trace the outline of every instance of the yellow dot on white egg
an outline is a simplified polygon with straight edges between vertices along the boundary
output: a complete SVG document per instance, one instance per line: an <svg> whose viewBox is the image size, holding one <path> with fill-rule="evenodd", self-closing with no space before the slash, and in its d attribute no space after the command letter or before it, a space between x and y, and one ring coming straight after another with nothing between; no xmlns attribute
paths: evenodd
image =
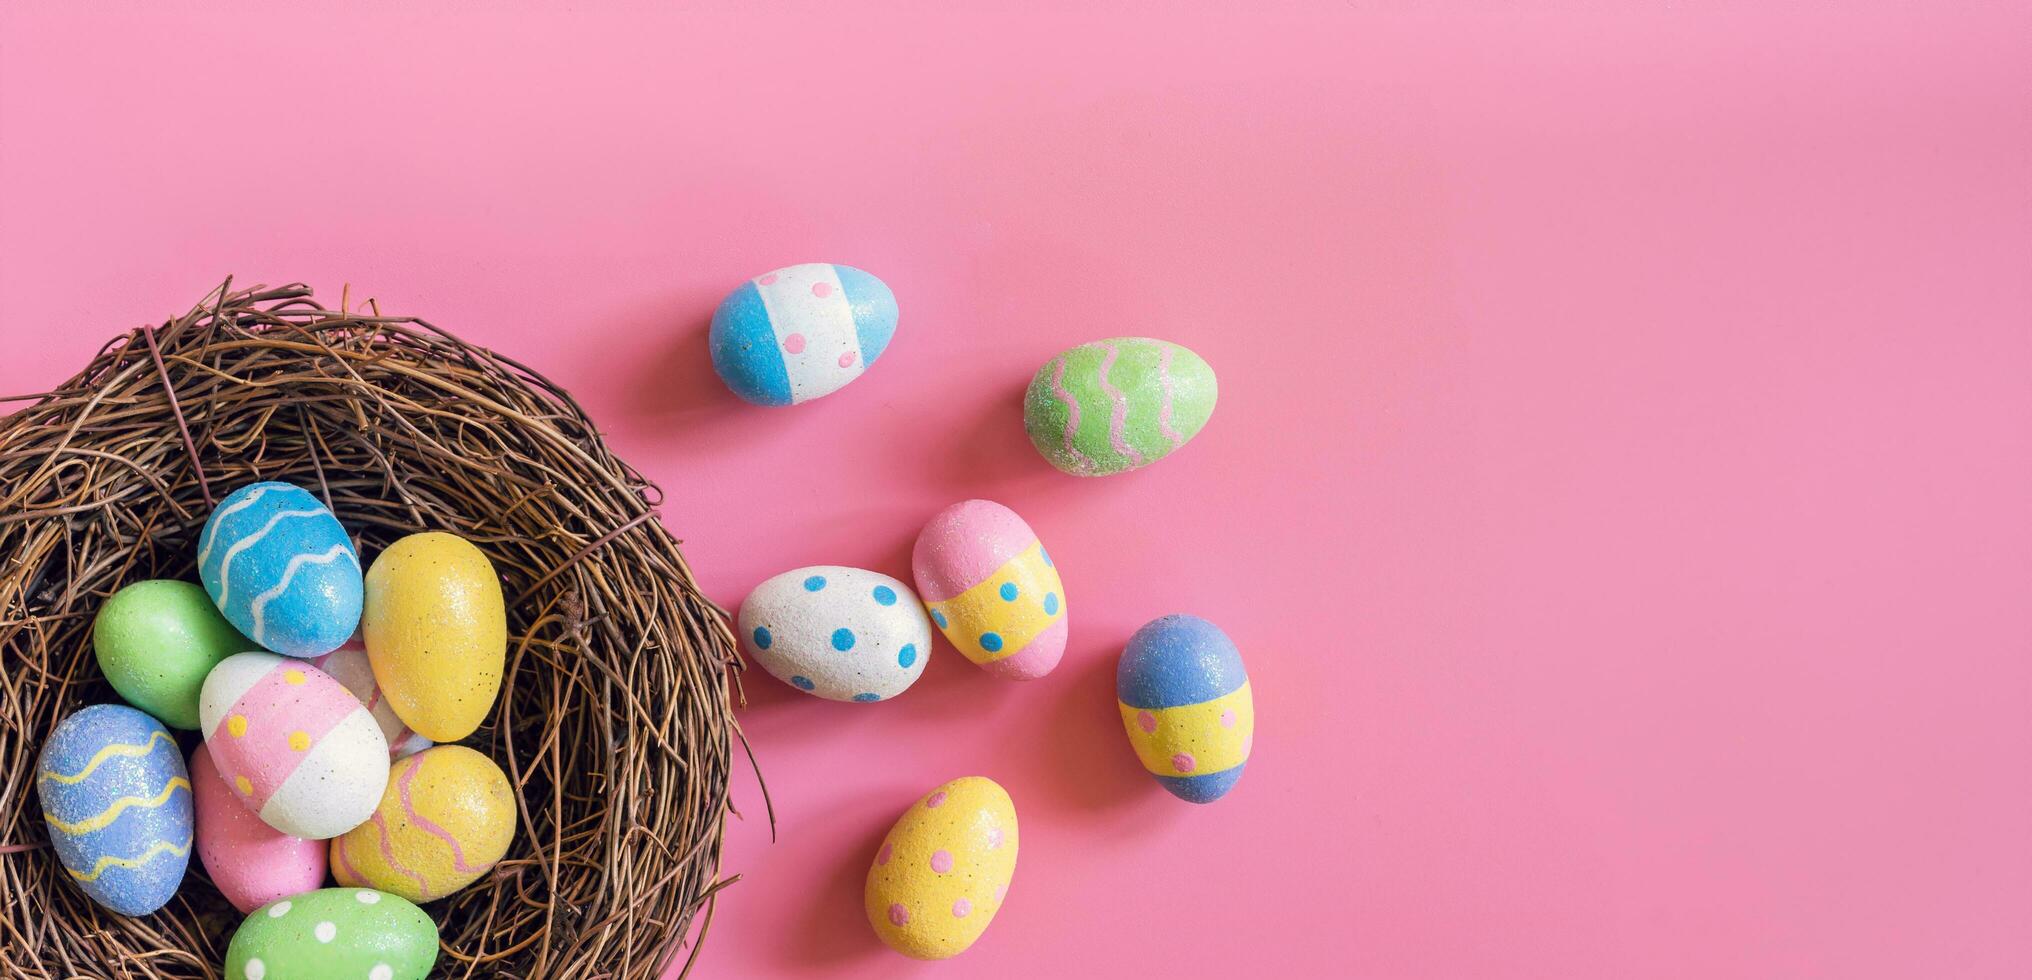
<svg viewBox="0 0 2032 980"><path fill-rule="evenodd" d="M294 750L300 752L307 750L310 745L310 738L306 732L299 730L291 732L288 738L288 744Z"/></svg>
<svg viewBox="0 0 2032 980"><path fill-rule="evenodd" d="M228 733L233 737L237 738L245 735L248 728L248 719L243 715L236 714L229 717L227 727Z"/></svg>

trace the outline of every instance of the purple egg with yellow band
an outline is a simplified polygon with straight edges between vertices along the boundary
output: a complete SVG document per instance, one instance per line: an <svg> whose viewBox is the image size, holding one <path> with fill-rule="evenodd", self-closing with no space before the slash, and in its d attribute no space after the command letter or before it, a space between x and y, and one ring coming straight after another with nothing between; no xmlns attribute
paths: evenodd
<svg viewBox="0 0 2032 980"><path fill-rule="evenodd" d="M1117 666L1118 707L1130 742L1143 766L1170 792L1188 802L1209 803L1227 794L1241 777L1252 748L1254 723L1252 691L1238 649L1225 633L1209 621L1190 615L1168 615L1146 624L1132 636Z"/></svg>

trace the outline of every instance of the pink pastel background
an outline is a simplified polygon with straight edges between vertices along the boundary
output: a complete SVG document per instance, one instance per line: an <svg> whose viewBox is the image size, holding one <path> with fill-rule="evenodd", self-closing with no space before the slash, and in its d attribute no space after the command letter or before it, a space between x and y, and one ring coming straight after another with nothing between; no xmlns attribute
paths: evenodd
<svg viewBox="0 0 2032 980"><path fill-rule="evenodd" d="M0 390L38 390L69 374L111 333L182 310L226 275L375 297L534 363L582 396L617 448L670 491L667 514L710 594L731 607L763 577L805 563L846 563L906 576L914 530L940 506L973 495L1010 503L1039 528L1064 573L1075 634L1064 665L1029 686L992 681L941 643L918 687L879 708L814 702L753 671L744 721L773 791L781 839L772 844L753 777L740 775L724 868L745 878L725 893L700 963L706 977L2026 977L2032 970L2032 14L2008 4L1449 4L1012 4L953 13L940 4L10 3L0 22ZM943 966L908 963L878 945L860 916L860 880L881 833L914 794L968 772L999 779L1019 803L1024 851L1008 906L975 950ZM1033 369L1062 346L1123 333L1165 336L1199 350L1220 372L1221 407L1196 443L1148 471L1087 482L1050 471L1022 436L1018 393ZM703 327L718 298L747 275L805 260L850 262L889 281L904 321L882 362L843 393L787 411L742 406L710 374ZM1206 809L1175 802L1141 774L1113 715L1113 657L1137 624L1178 610L1220 622L1246 652L1261 718L1255 761L1234 795Z"/></svg>

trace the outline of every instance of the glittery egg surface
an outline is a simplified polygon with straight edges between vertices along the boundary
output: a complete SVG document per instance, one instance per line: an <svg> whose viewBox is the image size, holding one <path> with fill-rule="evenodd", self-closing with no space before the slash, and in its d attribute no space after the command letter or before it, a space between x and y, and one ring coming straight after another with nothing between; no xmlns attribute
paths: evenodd
<svg viewBox="0 0 2032 980"><path fill-rule="evenodd" d="M826 263L808 263L778 269L745 282L726 297L713 316L709 332L710 355L714 369L737 396L755 405L775 406L797 404L835 392L856 379L877 361L892 339L899 318L895 296L879 278L853 267Z"/></svg>
<svg viewBox="0 0 2032 980"><path fill-rule="evenodd" d="M264 653L242 653L222 661L206 679L200 698L201 722L212 761L239 801L272 827L292 836L321 841L348 831L370 817L388 781L388 746L375 719L347 688L308 662Z"/></svg>
<svg viewBox="0 0 2032 980"><path fill-rule="evenodd" d="M83 708L62 720L50 734L36 766L36 785L51 843L67 878L101 905L123 915L138 916L154 912L170 900L184 877L194 835L191 783L177 746L166 727L151 716L125 705L100 704Z"/></svg>
<svg viewBox="0 0 2032 980"><path fill-rule="evenodd" d="M438 928L428 913L398 896L364 888L325 888L283 898L258 908L240 923L228 946L224 974L228 980L421 980L429 975L439 953Z"/></svg>
<svg viewBox="0 0 2032 980"><path fill-rule="evenodd" d="M1119 661L1117 674L1118 706L1127 736L1143 766L1170 792L1188 802L1209 803L1227 794L1240 779L1252 748L1255 717L1251 687L1238 649L1225 633L1209 621L1190 615L1169 615L1146 624L1132 636Z"/></svg>
<svg viewBox="0 0 2032 980"><path fill-rule="evenodd" d="M1067 600L1057 567L1034 531L1011 509L993 501L975 499L951 505L934 516L920 532L913 549L913 576L932 620L963 655L995 676L1021 680L1035 679L1053 670L1063 655L1068 635Z"/></svg>
<svg viewBox="0 0 2032 980"><path fill-rule="evenodd" d="M1024 403L1024 426L1034 446L1056 469L1078 476L1102 476L1145 467L1180 449L1200 432L1212 415L1219 392L1213 369L1192 350L1171 342L1148 338L1124 337L1093 342L1068 349L1041 366L1028 387Z"/></svg>
<svg viewBox="0 0 2032 980"><path fill-rule="evenodd" d="M454 742L471 734L492 711L503 678L507 641L505 603L498 575L486 555L467 540L446 532L424 532L401 537L375 558L365 577L365 610L360 624L372 671L388 704L410 729L435 742Z"/></svg>
<svg viewBox="0 0 2032 980"><path fill-rule="evenodd" d="M1006 900L1017 860L1019 839L1014 802L1001 786L987 777L967 776L945 783L914 802L887 834L875 856L866 880L864 902L869 922L880 939L898 952L916 959L945 959L962 953L980 938Z"/></svg>
<svg viewBox="0 0 2032 980"><path fill-rule="evenodd" d="M226 497L210 515L199 538L198 569L204 587L228 622L263 648L289 656L311 657L337 649L358 626L363 602L362 572L357 554L343 526L316 496L292 483L264 482L243 487Z"/></svg>
<svg viewBox="0 0 2032 980"><path fill-rule="evenodd" d="M327 872L326 843L288 835L268 825L245 806L212 761L208 747L200 743L190 757L189 770L195 801L197 851L208 876L230 903L243 914L277 899L318 888Z"/></svg>
<svg viewBox="0 0 2032 980"><path fill-rule="evenodd" d="M330 864L339 884L373 887L419 903L440 899L476 881L499 861L513 840L518 812L513 788L499 766L484 754L463 746L445 744L395 762L379 806L367 822L330 841Z"/></svg>
<svg viewBox="0 0 2032 980"><path fill-rule="evenodd" d="M809 566L780 574L760 583L740 606L737 628L743 651L781 681L805 692L831 700L869 703L887 700L903 692L921 676L931 650L931 625L915 593L904 582L880 573L843 566Z"/></svg>

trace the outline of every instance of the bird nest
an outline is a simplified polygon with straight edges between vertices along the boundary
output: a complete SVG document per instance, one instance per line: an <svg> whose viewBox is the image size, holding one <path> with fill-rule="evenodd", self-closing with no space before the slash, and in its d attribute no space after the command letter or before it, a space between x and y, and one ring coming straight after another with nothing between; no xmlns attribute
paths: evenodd
<svg viewBox="0 0 2032 980"><path fill-rule="evenodd" d="M733 721L730 684L740 661L723 613L700 593L676 541L659 521L660 491L610 452L573 396L529 368L415 319L320 308L303 285L234 291L229 280L184 317L115 338L77 375L0 422L0 976L216 977L238 916L193 860L180 893L158 913L132 919L103 910L67 880L45 834L32 773L43 742L61 719L84 705L120 700L98 671L90 630L100 603L126 583L153 578L193 579L196 539L214 503L240 485L289 480L324 498L367 557L412 531L449 530L480 546L503 577L510 636L502 693L486 723L464 742L499 762L517 790L521 824L506 857L482 880L426 907L440 927L439 976L655 978L681 956L688 971L711 915L728 802Z"/></svg>

